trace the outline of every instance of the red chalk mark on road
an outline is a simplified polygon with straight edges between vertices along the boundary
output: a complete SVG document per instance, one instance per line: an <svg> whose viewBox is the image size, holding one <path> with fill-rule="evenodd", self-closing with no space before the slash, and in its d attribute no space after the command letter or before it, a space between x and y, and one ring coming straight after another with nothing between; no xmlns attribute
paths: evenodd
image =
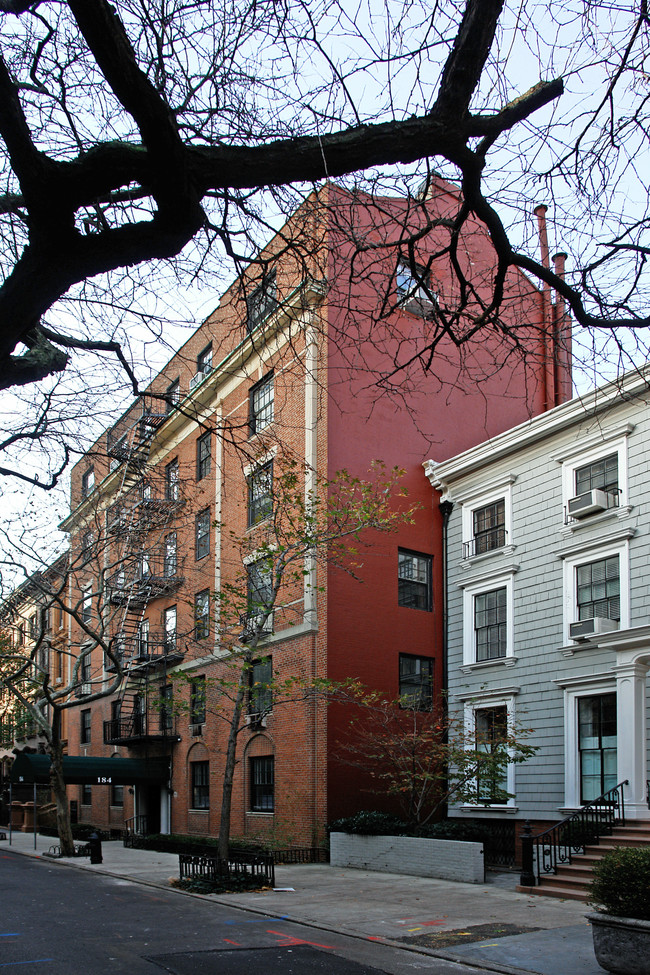
<svg viewBox="0 0 650 975"><path fill-rule="evenodd" d="M424 927L429 926L441 925L447 923L446 918L441 920L435 920L427 922L420 922L420 925Z"/></svg>
<svg viewBox="0 0 650 975"><path fill-rule="evenodd" d="M380 936L367 936L367 940L376 941L381 941L386 940L386 939Z"/></svg>
<svg viewBox="0 0 650 975"><path fill-rule="evenodd" d="M297 938L285 933L267 929L267 933L275 935L284 940L281 945L282 947L302 945L306 945L324 949L333 950L335 946L329 946Z"/></svg>
<svg viewBox="0 0 650 975"><path fill-rule="evenodd" d="M241 943L228 939L223 939L225 943L231 944L237 946L241 946Z"/></svg>

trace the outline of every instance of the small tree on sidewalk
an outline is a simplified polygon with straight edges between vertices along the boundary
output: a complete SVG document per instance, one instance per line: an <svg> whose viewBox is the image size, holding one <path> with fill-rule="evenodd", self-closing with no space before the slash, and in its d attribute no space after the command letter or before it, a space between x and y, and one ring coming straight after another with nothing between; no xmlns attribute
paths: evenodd
<svg viewBox="0 0 650 975"><path fill-rule="evenodd" d="M374 464L366 480L341 470L330 480L318 477L295 461L285 460L276 464L276 474L269 488L269 503L257 529L243 540L230 530L227 534L243 566L234 579L225 581L212 600L220 642L221 675L205 679L206 707L225 723L227 729L220 816L219 856L225 859L228 854L238 737L246 725L242 722L249 694L253 694L259 720L273 707L331 695L333 688L327 680L314 675L267 673L263 680L252 685L253 668L264 656L272 620L290 625L298 604L301 621L304 613L303 599L314 599L324 588L318 579L319 567L337 565L356 579L360 576L359 556L364 547L371 545L374 532L391 532L398 524L411 522L416 507L403 502L406 492L398 486L404 472L396 468L387 471L381 463ZM191 683L192 675L186 671L175 676L176 683ZM305 491L305 475L310 472L313 486ZM192 705L186 702L175 707L189 710Z"/></svg>
<svg viewBox="0 0 650 975"><path fill-rule="evenodd" d="M532 730L512 721L503 708L481 709L479 719L472 713L450 713L443 699L434 700L430 693L423 697L409 694L393 699L358 684L335 692L336 700L353 709L346 739L340 744L337 757L343 763L359 769L369 781L368 791L378 796L389 797L399 808L406 822L417 830L439 817L448 802L480 806L506 802L511 795L507 789L507 772L510 765L524 762L538 750L529 741Z"/></svg>

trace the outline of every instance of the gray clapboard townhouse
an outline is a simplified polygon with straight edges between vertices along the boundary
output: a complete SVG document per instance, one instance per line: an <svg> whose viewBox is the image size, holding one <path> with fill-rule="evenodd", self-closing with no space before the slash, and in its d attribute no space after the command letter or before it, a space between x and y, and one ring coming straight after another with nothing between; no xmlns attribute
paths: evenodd
<svg viewBox="0 0 650 975"><path fill-rule="evenodd" d="M650 371L648 367L555 408L442 463L425 462L425 471L447 514L447 681L450 706L465 710L466 720L484 736L514 720L532 729L537 753L524 764L508 766L507 788L512 798L491 803L488 788L481 796L482 805L452 805L449 816L515 822L518 835L526 819L537 833L604 795L600 808L619 795L605 796L622 782L625 820L650 820L648 801L648 722L647 673L650 666L650 450Z"/></svg>

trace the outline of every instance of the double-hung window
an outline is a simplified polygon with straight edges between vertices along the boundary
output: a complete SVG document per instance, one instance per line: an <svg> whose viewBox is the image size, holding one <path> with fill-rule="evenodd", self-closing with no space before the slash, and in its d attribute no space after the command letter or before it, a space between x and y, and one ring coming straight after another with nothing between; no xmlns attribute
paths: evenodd
<svg viewBox="0 0 650 975"><path fill-rule="evenodd" d="M210 625L210 593L209 589L205 589L195 595L194 616L194 635L196 640L206 639L209 635Z"/></svg>
<svg viewBox="0 0 650 975"><path fill-rule="evenodd" d="M85 709L80 712L80 744L87 744L91 742L91 709Z"/></svg>
<svg viewBox="0 0 650 975"><path fill-rule="evenodd" d="M576 588L577 620L583 620L599 617L619 621L621 616L620 603L620 565L618 554L606 558L576 566Z"/></svg>
<svg viewBox="0 0 650 975"><path fill-rule="evenodd" d="M431 711L433 702L433 658L423 657L407 654L399 654L399 694L401 707L410 710Z"/></svg>
<svg viewBox="0 0 650 975"><path fill-rule="evenodd" d="M249 695L248 708L249 714L262 716L271 711L273 702L272 681L273 677L272 668L272 659L268 657L261 660L253 661L249 671Z"/></svg>
<svg viewBox="0 0 650 975"><path fill-rule="evenodd" d="M472 513L473 533L473 550L466 554L473 555L479 555L503 547L506 541L505 518L505 499L501 498L489 504L473 509Z"/></svg>
<svg viewBox="0 0 650 975"><path fill-rule="evenodd" d="M195 524L195 552L197 560L201 559L208 555L210 551L210 512L208 508L196 515Z"/></svg>
<svg viewBox="0 0 650 975"><path fill-rule="evenodd" d="M81 480L81 490L82 498L86 498L91 493L94 488L95 482L95 477L94 468L91 467L83 473Z"/></svg>
<svg viewBox="0 0 650 975"><path fill-rule="evenodd" d="M508 717L506 704L487 707L479 707L474 710L477 760L477 797L479 801L488 804L505 804L508 798L507 751Z"/></svg>
<svg viewBox="0 0 650 975"><path fill-rule="evenodd" d="M175 606L167 608L164 612L164 653L173 653L176 651L177 633L177 608Z"/></svg>
<svg viewBox="0 0 650 975"><path fill-rule="evenodd" d="M191 778L191 808L198 810L205 810L209 809L209 761L190 762Z"/></svg>
<svg viewBox="0 0 650 975"><path fill-rule="evenodd" d="M197 725L205 723L206 715L206 683L205 676L200 676L193 679L190 683L190 724Z"/></svg>
<svg viewBox="0 0 650 975"><path fill-rule="evenodd" d="M180 382L179 378L175 378L168 386L165 393L166 401L166 413L169 414L176 408L180 400Z"/></svg>
<svg viewBox="0 0 650 975"><path fill-rule="evenodd" d="M274 812L274 756L264 756L250 758L251 802L250 810L261 812Z"/></svg>
<svg viewBox="0 0 650 975"><path fill-rule="evenodd" d="M164 576L167 578L175 577L177 573L177 536L176 532L171 532L165 536L164 545Z"/></svg>
<svg viewBox="0 0 650 975"><path fill-rule="evenodd" d="M264 276L260 284L251 291L246 301L247 309L247 330L249 334L262 323L267 316L273 311L277 304L276 293L276 275L274 271Z"/></svg>
<svg viewBox="0 0 650 975"><path fill-rule="evenodd" d="M167 683L160 686L160 729L162 733L173 732L174 722L173 691L173 684Z"/></svg>
<svg viewBox="0 0 650 975"><path fill-rule="evenodd" d="M248 477L248 527L252 527L270 516L273 508L272 488L273 484L273 460L254 469Z"/></svg>
<svg viewBox="0 0 650 975"><path fill-rule="evenodd" d="M82 596L82 601L81 614L83 623L88 623L92 621L92 614L93 610L92 605L92 592L89 587L83 589Z"/></svg>
<svg viewBox="0 0 650 975"><path fill-rule="evenodd" d="M205 375L212 371L212 362L213 354L212 345L211 343L201 350L197 357L197 373Z"/></svg>
<svg viewBox="0 0 650 975"><path fill-rule="evenodd" d="M271 604L273 599L272 568L270 560L264 558L247 564L247 602L249 616L257 616L263 613Z"/></svg>
<svg viewBox="0 0 650 975"><path fill-rule="evenodd" d="M180 482L179 463L177 457L165 466L165 500L174 502L179 500L179 490Z"/></svg>
<svg viewBox="0 0 650 975"><path fill-rule="evenodd" d="M249 431L251 436L258 433L270 424L274 418L274 377L272 372L251 388L249 396Z"/></svg>
<svg viewBox="0 0 650 975"><path fill-rule="evenodd" d="M82 534L82 543L81 550L82 564L86 564L91 560L93 553L95 540L93 531L88 530Z"/></svg>
<svg viewBox="0 0 650 975"><path fill-rule="evenodd" d="M431 584L432 568L432 558L428 555L407 551L399 549L398 554L398 605L428 611L432 610L432 588Z"/></svg>
<svg viewBox="0 0 650 975"><path fill-rule="evenodd" d="M603 457L575 469L575 495L581 495L594 489L599 489L605 492L617 495L619 486L618 467L618 453L616 452Z"/></svg>
<svg viewBox="0 0 650 975"><path fill-rule="evenodd" d="M506 657L508 636L507 631L507 590L505 586L478 594L474 596L474 621L476 656L478 662Z"/></svg>
<svg viewBox="0 0 650 975"><path fill-rule="evenodd" d="M197 439L196 468L196 477L197 481L202 479L210 473L211 467L211 433L209 430Z"/></svg>

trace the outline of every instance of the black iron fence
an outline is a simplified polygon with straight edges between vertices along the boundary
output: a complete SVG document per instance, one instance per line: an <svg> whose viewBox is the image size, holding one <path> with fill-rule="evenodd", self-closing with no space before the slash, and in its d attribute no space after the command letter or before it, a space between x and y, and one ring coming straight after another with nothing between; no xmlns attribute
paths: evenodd
<svg viewBox="0 0 650 975"><path fill-rule="evenodd" d="M180 879L200 879L216 883L221 881L226 882L233 879L245 877L259 882L260 886L275 886L275 867L273 854L238 852L232 851L226 860L216 856L197 854L179 854L179 871Z"/></svg>
<svg viewBox="0 0 650 975"><path fill-rule="evenodd" d="M573 855L584 854L587 845L598 844L601 836L610 835L616 825L625 823L625 814L623 786L630 783L625 780L598 798L587 803L577 812L539 834L533 835L528 820L521 835L522 849L522 863L521 886L533 886L540 883L542 876L556 873L559 866L569 864Z"/></svg>
<svg viewBox="0 0 650 975"><path fill-rule="evenodd" d="M296 848L272 851L272 855L276 865L316 864L329 862L329 850L322 848L315 848Z"/></svg>

